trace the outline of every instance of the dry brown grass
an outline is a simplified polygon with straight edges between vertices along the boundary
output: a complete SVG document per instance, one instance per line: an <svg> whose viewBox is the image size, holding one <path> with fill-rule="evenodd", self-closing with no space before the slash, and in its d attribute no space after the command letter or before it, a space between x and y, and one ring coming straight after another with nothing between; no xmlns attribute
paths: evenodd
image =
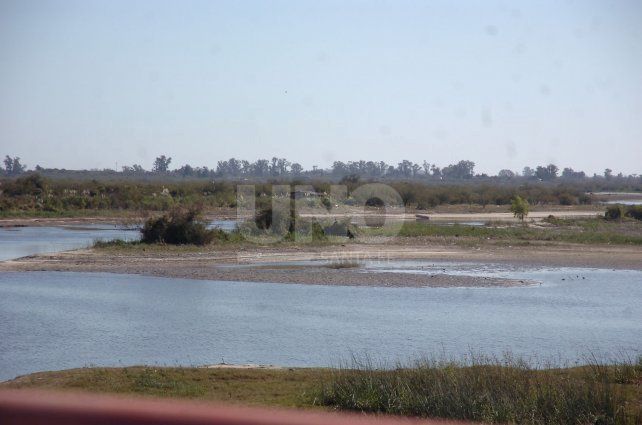
<svg viewBox="0 0 642 425"><path fill-rule="evenodd" d="M308 395L318 384L325 382L329 375L327 370L319 369L274 369L191 368L135 366L120 368L83 368L60 371L35 373L0 383L0 388L31 388L84 391L99 393L126 394L160 397L185 398L253 405L292 407L311 407Z"/></svg>

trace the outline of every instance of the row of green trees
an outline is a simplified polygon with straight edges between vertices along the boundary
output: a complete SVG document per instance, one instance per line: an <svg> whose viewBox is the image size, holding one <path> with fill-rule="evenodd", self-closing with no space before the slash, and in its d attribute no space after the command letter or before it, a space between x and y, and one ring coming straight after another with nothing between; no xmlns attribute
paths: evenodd
<svg viewBox="0 0 642 425"><path fill-rule="evenodd" d="M442 167L428 161L416 162L404 160L396 164L389 164L384 161L335 161L329 169L323 169L315 166L307 170L298 163L289 161L285 158L259 159L253 162L234 158L219 161L214 169L203 166L197 167L187 164L171 170L172 157L161 155L154 160L150 172L139 164L122 167L122 171L106 170L89 170L93 173L102 173L106 176L117 174L134 177L142 177L151 175L170 176L186 178L290 178L329 178L340 179L350 175L365 179L394 179L439 181L446 180L490 180L511 181L515 180L530 181L554 181L558 180L573 181L585 180L588 176L582 171L577 171L568 167L560 171L556 164L541 165L533 168L526 166L520 173L507 169L502 169L494 176L476 173L474 161L464 160ZM26 172L26 168L17 157L6 156L2 173L9 176L15 176ZM612 170L607 167L602 175L593 175L592 178L609 180L618 179L642 179L636 175L626 176L622 174L614 175ZM79 172L81 170L69 170L47 169L36 165L36 171L50 175L62 175Z"/></svg>
<svg viewBox="0 0 642 425"><path fill-rule="evenodd" d="M475 163L467 159L444 167L440 167L425 160L420 163L404 160L396 164L389 164L384 161L335 161L329 169L322 169L316 166L306 171L299 163L291 162L284 158L260 159L254 162L232 158L219 162L214 170L204 167L192 167L189 163L170 172L169 165L172 159L162 155L157 157L152 168L152 172L171 173L187 177L225 177L230 178L241 177L328 176L341 178L352 175L363 178L463 180L477 178L489 178L494 177L504 180L520 178L531 180L550 181L558 179L584 179L588 176L582 171L576 171L569 167L563 169L561 173L556 164L541 165L534 168L524 167L521 174L508 169L501 169L496 176L475 173ZM138 164L131 167L123 167L124 172L145 172ZM614 177L612 170L607 168L601 176L592 176L610 179ZM617 177L622 178L628 177L620 173Z"/></svg>

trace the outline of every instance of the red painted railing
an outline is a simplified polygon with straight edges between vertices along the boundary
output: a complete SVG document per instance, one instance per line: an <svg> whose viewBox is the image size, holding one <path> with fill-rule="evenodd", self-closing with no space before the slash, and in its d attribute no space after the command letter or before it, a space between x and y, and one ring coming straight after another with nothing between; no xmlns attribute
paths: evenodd
<svg viewBox="0 0 642 425"><path fill-rule="evenodd" d="M343 425L351 424L358 425L370 424L385 425L417 424L452 425L457 422L438 420L423 421L385 416L368 416L364 415L253 408L171 400L135 398L129 398L81 393L59 392L48 392L28 390L0 390L0 425L150 425L154 424L171 425Z"/></svg>

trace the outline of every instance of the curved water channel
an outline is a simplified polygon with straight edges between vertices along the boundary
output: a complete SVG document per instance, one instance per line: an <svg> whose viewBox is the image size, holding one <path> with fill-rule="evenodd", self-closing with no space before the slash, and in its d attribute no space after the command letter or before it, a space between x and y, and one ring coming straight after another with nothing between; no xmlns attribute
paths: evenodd
<svg viewBox="0 0 642 425"><path fill-rule="evenodd" d="M642 271L562 268L523 268L496 264L436 263L421 261L367 263L363 272L438 273L509 277L537 281L534 286L505 288L400 288L332 286L206 281L101 273L25 272L0 272L0 380L32 372L94 365L111 366L139 364L162 365L202 365L222 362L272 364L288 366L333 366L355 354L391 361L432 354L457 357L472 352L494 356L507 352L543 360L582 361L590 354L606 357L640 354L642 349Z"/></svg>
<svg viewBox="0 0 642 425"><path fill-rule="evenodd" d="M81 224L83 225L66 226L0 227L0 261L19 258L31 255L51 253L90 247L95 241L104 240L121 239L126 241L137 240L141 237L137 228L123 228L119 226L108 224ZM209 223L209 228L219 228L225 231L232 231L236 225L236 220L215 220Z"/></svg>
<svg viewBox="0 0 642 425"><path fill-rule="evenodd" d="M135 230L123 229L113 225L105 224L85 224L76 226L45 226L23 227L0 227L0 261L38 254L51 253L88 247L98 240L109 240L113 239L134 240L139 239L139 233Z"/></svg>

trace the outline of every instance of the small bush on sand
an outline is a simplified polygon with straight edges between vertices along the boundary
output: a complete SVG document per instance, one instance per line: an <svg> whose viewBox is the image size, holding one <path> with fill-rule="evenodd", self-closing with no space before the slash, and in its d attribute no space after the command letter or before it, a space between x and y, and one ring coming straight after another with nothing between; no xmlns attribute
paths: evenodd
<svg viewBox="0 0 642 425"><path fill-rule="evenodd" d="M513 198L511 205L510 210L516 218L520 219L523 223L525 218L529 213L529 203L518 195Z"/></svg>
<svg viewBox="0 0 642 425"><path fill-rule="evenodd" d="M226 238L225 233L219 229L208 229L205 222L200 219L200 212L196 209L183 209L177 208L162 216L148 219L141 230L142 237L141 241L145 243L187 244L202 245L210 243L216 238Z"/></svg>

